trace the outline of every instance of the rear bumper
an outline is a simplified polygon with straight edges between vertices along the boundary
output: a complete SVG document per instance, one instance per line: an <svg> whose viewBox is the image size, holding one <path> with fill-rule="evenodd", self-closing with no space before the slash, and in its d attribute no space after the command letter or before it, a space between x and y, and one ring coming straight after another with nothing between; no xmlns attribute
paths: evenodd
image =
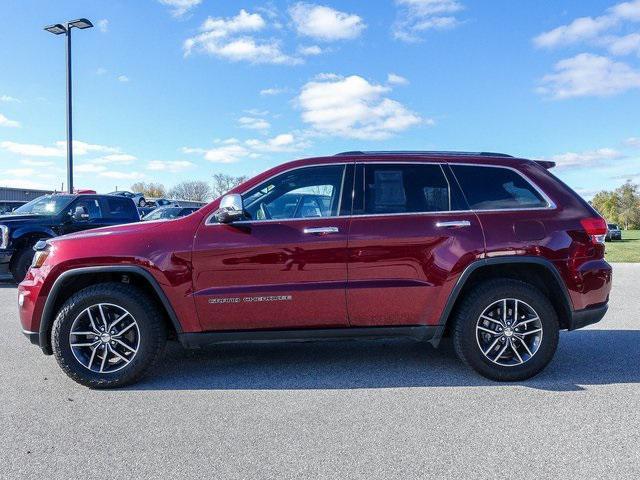
<svg viewBox="0 0 640 480"><path fill-rule="evenodd" d="M569 330L575 330L599 322L605 315L608 309L608 304L606 303L601 305L580 310L577 310L572 313L569 324Z"/></svg>

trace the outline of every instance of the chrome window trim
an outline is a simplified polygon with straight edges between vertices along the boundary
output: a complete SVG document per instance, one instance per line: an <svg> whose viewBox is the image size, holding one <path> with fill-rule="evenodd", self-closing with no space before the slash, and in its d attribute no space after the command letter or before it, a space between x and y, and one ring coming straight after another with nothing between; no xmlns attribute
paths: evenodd
<svg viewBox="0 0 640 480"><path fill-rule="evenodd" d="M279 176L300 169L327 166L344 166L343 170L340 190L338 200L338 215L325 217L316 217L319 218L325 218L329 219L334 218L346 218L348 217L339 215L341 205L340 204L342 197L344 185L344 181L346 177L346 167L355 163L353 162L342 162L334 162L309 165L302 165L288 169L273 175L264 180L262 183L267 182ZM233 224L242 224L272 222L277 222L303 220L311 220L308 218L304 218L300 219L276 219L254 220L245 220L233 222ZM225 225L215 221L211 221L216 212L214 211L209 215L205 221L205 225ZM253 187L240 193L242 197L255 187Z"/></svg>
<svg viewBox="0 0 640 480"><path fill-rule="evenodd" d="M510 166L460 162L422 161L382 161L368 161L340 162L300 166L289 169L267 178L264 183L282 174L303 168L322 166L346 165L391 164L422 164L439 165L449 187L449 195L451 195L451 188L448 177L444 171L444 165L454 166L458 165L507 169L513 171L521 177L538 192L547 203L546 207L528 207L514 208L453 210L433 212L411 212L345 215L340 215L328 217L318 217L329 219L344 219L377 217L406 216L410 215L419 216L426 216L458 214L503 213L527 211L544 211L557 209L557 206L541 188L525 174ZM234 224L272 223L315 220L310 218L301 218L299 219L246 220L233 222ZM205 225L226 225L210 221L216 212L212 212L205 222ZM249 190L240 193L244 196ZM343 190L344 186L344 173L343 175ZM463 194L462 186L460 188Z"/></svg>

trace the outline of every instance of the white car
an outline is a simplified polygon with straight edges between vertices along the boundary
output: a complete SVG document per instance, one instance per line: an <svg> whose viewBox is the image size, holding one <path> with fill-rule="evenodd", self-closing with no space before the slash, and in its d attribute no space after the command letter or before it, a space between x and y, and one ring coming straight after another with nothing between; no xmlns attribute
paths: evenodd
<svg viewBox="0 0 640 480"><path fill-rule="evenodd" d="M131 198L138 207L145 207L147 203L142 193L134 193L127 191L115 191L108 194L113 195L122 196L127 198Z"/></svg>

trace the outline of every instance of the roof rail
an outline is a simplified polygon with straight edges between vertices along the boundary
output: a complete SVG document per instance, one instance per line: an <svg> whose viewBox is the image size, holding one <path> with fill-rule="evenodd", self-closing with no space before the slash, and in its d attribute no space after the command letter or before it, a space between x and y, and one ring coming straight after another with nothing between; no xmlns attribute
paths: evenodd
<svg viewBox="0 0 640 480"><path fill-rule="evenodd" d="M453 156L473 156L496 157L504 157L513 158L513 156L508 154L491 152L472 152L450 151L348 151L339 153L334 156L361 156L368 155L366 156L385 155L410 155Z"/></svg>

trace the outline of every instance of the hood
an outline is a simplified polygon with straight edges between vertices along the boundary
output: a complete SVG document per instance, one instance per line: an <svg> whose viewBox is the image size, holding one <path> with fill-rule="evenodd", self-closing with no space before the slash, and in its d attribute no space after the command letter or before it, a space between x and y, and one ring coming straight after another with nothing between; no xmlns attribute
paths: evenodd
<svg viewBox="0 0 640 480"><path fill-rule="evenodd" d="M56 242L62 240L88 239L89 238L108 237L116 235L124 235L128 234L139 235L143 235L148 232L157 228L162 223L148 222L137 222L126 224L92 229L56 237L49 242Z"/></svg>
<svg viewBox="0 0 640 480"><path fill-rule="evenodd" d="M47 221L52 217L45 215L26 214L22 215L0 215L0 224L9 225L15 223L42 222L43 220Z"/></svg>

